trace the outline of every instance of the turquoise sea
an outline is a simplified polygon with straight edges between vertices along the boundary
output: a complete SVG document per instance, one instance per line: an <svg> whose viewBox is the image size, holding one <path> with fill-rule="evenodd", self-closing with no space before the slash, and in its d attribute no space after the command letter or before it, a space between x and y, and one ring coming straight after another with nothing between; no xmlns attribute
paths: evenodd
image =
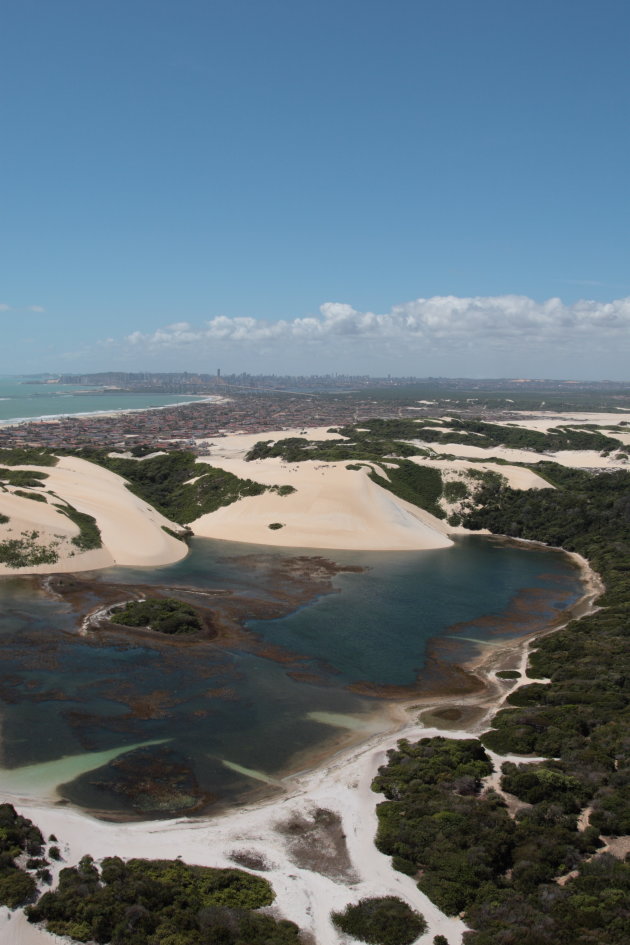
<svg viewBox="0 0 630 945"><path fill-rule="evenodd" d="M273 598L282 569L291 558L323 555L364 570L334 576L334 593L325 594L282 618L251 621L248 628L260 643L257 649L245 646L154 646L144 639L106 639L78 634L82 614L77 606L45 594L33 578L0 578L0 707L2 714L1 782L6 792L48 795L56 788L68 802L106 815L145 818L211 810L250 796L254 790L271 790L277 777L309 764L318 753L332 750L341 731L386 728L385 700L398 694L394 687L413 687L421 694L450 664L463 662L490 642L506 640L547 624L583 593L577 570L564 554L475 536L459 540L451 549L416 552L314 552L193 539L189 556L178 564L148 571L120 567L89 575L96 579L91 607L98 603L100 586L145 584L190 588L189 599L220 588L248 598Z"/></svg>
<svg viewBox="0 0 630 945"><path fill-rule="evenodd" d="M88 385L67 385L40 383L26 383L29 378L0 376L0 423L42 417L46 418L94 413L111 413L119 410L144 409L197 401L199 398L181 395L134 393L124 392L107 394L96 392L83 394L79 392L89 390Z"/></svg>

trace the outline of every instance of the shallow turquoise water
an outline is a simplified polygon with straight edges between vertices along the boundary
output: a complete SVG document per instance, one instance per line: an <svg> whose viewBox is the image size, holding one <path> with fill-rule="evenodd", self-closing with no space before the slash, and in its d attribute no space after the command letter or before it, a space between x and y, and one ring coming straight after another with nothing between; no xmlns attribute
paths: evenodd
<svg viewBox="0 0 630 945"><path fill-rule="evenodd" d="M133 642L106 646L76 635L77 615L68 604L33 593L33 582L15 577L1 581L2 609L0 624L3 762L10 791L31 785L42 794L66 779L63 795L85 807L145 816L168 816L173 809L149 810L135 788L143 779L164 777L177 795L204 795L206 802L230 800L261 784L256 778L272 778L322 746L338 731L330 723L353 726L372 723L383 703L347 688L358 683L392 686L427 685L434 671L427 655L460 662L486 642L521 634L549 621L582 593L577 571L562 553L512 546L479 537L459 540L453 548L421 552L320 552L341 564L359 565L366 570L334 577L335 593L323 596L282 619L253 621L249 626L263 641L295 654L286 664L235 648L155 648ZM182 584L202 589L226 587L255 596L273 596L270 575L282 559L318 553L195 539L188 558L172 566L151 570L113 568L96 576L104 583ZM95 754L109 751L112 761Z"/></svg>
<svg viewBox="0 0 630 945"><path fill-rule="evenodd" d="M172 394L153 394L124 392L108 394L96 393L83 395L76 392L89 389L87 385L58 385L21 383L22 379L15 377L0 377L0 423L4 421L44 417L51 417L103 412L110 413L120 410L143 409L197 401L198 398Z"/></svg>

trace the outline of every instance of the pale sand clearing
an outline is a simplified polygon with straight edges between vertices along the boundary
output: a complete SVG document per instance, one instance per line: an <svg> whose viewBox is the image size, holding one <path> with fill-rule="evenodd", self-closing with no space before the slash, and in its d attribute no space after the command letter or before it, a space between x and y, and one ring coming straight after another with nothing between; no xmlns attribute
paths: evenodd
<svg viewBox="0 0 630 945"><path fill-rule="evenodd" d="M509 420L497 421L503 424L510 424L542 432L546 432L553 427L592 424L599 426L614 426L623 422L630 423L630 412L625 411L604 413L588 412L556 412L550 411L534 411L510 416Z"/></svg>
<svg viewBox="0 0 630 945"><path fill-rule="evenodd" d="M488 462L476 463L473 468L466 460L448 460L427 458L419 456L411 456L411 460L419 465L432 466L447 474L451 473L460 474L465 477L470 469L495 472L504 477L511 488L522 490L550 488L550 484L532 470L521 467ZM457 474L448 478L458 478Z"/></svg>
<svg viewBox="0 0 630 945"><path fill-rule="evenodd" d="M472 445L457 443L437 444L427 443L417 440L418 444L426 448L434 450L438 454L444 454L475 459L484 459L490 461L497 458L505 460L509 463L526 463L531 465L547 461L552 461L564 466L573 468L596 469L609 469L628 468L628 463L611 455L604 457L596 450L582 450L550 452L543 454L523 449L513 449L499 446L493 447L479 447ZM496 470L500 472L503 467L497 465Z"/></svg>
<svg viewBox="0 0 630 945"><path fill-rule="evenodd" d="M95 550L71 555L73 546L67 539L78 534L78 528L50 505L0 492L0 511L9 516L10 521L0 527L0 539L18 537L21 531L34 529L40 532L40 541L47 543L60 534L66 538L59 546L60 560L55 564L23 568L16 571L0 564L0 573L43 573L88 570L115 565L151 567L178 561L188 553L186 545L164 532L162 526L178 528L145 502L130 492L121 477L103 468L76 457L61 457L57 466L42 468L48 475L41 491L50 490L60 498L46 494L49 503L64 499L78 510L94 517L101 531L103 547Z"/></svg>

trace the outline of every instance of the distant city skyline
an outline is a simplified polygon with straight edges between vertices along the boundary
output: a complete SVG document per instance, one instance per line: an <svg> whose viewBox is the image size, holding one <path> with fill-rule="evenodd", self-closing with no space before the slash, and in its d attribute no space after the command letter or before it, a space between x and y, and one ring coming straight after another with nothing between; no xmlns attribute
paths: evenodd
<svg viewBox="0 0 630 945"><path fill-rule="evenodd" d="M264 373L352 373L486 377L524 376L627 380L630 343L629 210L627 174L630 5L624 0L476 0L395 0L269 0L264 5L247 0L140 0L89 5L76 0L27 0L6 7L0 41L4 65L2 211L0 234L0 372L182 370Z"/></svg>

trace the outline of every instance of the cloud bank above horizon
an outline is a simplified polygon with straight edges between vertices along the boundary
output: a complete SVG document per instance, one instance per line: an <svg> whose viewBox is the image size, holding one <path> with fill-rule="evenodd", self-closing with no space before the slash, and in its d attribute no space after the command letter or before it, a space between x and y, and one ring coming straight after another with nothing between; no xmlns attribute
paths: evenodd
<svg viewBox="0 0 630 945"><path fill-rule="evenodd" d="M133 331L121 340L110 339L105 343L123 349L127 357L138 361L188 361L198 364L201 359L229 354L247 360L251 372L252 357L260 360L260 372L285 366L289 357L298 359L300 372L307 361L313 364L310 373L321 373L342 361L349 363L347 373L387 374L396 369L405 374L431 373L430 368L448 362L453 364L452 372L462 374L464 363L476 365L487 376L501 376L519 369L521 362L526 372L538 374L555 360L559 367L557 376L570 376L570 367L587 357L599 359L598 377L609 376L616 359L630 347L630 296L608 302L581 300L566 305L559 297L540 302L521 295L469 297L441 296L417 299L394 306L386 313L359 310L344 302L324 302L316 315L277 320L219 315L196 326L187 321L173 322L150 332ZM615 373L625 372L620 359Z"/></svg>
<svg viewBox="0 0 630 945"><path fill-rule="evenodd" d="M421 298L392 307L389 313L362 312L345 303L326 302L321 305L319 315L285 320L271 321L249 317L217 316L195 329L188 321L176 322L150 333L132 332L125 340L132 345L155 348L195 345L205 341L227 341L241 344L280 340L319 341L332 337L396 339L417 339L454 344L483 337L497 343L518 339L532 343L553 339L568 340L567 333L577 331L582 335L592 333L625 337L630 327L630 297L605 303L583 299L567 306L559 297L539 303L526 296L504 295L492 297L472 297L438 296L427 299Z"/></svg>

